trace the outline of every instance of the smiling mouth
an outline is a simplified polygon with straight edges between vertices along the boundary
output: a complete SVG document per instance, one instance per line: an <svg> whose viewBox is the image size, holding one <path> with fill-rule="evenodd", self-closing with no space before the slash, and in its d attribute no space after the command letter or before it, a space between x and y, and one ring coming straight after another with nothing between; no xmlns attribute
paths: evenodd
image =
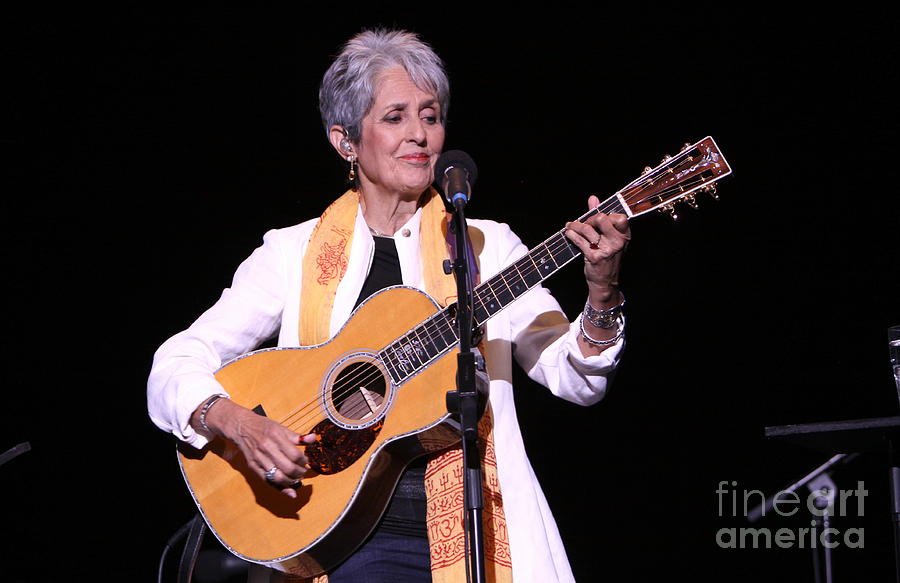
<svg viewBox="0 0 900 583"><path fill-rule="evenodd" d="M420 164L424 164L430 160L430 156L426 154L412 154L410 155L400 156L400 160L401 159L408 162Z"/></svg>

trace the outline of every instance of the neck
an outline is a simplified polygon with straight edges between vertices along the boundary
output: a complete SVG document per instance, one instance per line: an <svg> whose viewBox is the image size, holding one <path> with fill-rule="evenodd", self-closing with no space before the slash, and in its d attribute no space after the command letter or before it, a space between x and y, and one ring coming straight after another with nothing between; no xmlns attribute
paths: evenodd
<svg viewBox="0 0 900 583"><path fill-rule="evenodd" d="M360 189L360 200L364 218L371 229L387 236L391 236L414 215L418 207L419 197L411 198L393 194L386 195L369 192Z"/></svg>

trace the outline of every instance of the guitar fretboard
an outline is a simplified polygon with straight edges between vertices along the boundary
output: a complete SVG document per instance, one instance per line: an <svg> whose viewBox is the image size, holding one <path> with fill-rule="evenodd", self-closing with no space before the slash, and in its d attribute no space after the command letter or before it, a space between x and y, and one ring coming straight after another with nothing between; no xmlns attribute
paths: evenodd
<svg viewBox="0 0 900 583"><path fill-rule="evenodd" d="M565 236L565 229L555 233L515 262L475 288L474 293L473 313L475 326L480 326L524 294L548 278L581 254L580 249ZM416 374L438 357L454 347L459 341L455 319L456 303L452 303L384 348L379 354L386 366L395 384L400 384ZM597 213L625 213L623 206L615 194L576 220L581 223Z"/></svg>

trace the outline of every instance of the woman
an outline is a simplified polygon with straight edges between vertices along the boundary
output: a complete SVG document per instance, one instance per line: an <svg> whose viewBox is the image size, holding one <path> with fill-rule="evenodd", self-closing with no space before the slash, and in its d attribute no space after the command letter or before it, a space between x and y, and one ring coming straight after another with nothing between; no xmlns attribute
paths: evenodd
<svg viewBox="0 0 900 583"><path fill-rule="evenodd" d="M165 342L156 353L148 385L149 414L157 425L198 449L217 436L236 443L255 472L288 497L297 497L295 488L308 469L303 445L315 442L316 435L297 433L228 399L212 374L225 362L277 334L279 346L317 345L339 331L357 304L382 287L400 283L426 290L443 306L456 290L438 266L448 250L441 228L445 220L444 204L432 188L434 165L443 148L449 96L448 81L439 57L413 34L401 31L366 31L350 40L325 74L320 91L320 109L330 145L348 164L353 187L316 219L266 234L263 244L238 268L232 287L189 328ZM620 256L631 234L625 216L597 214L585 223L568 224L566 236L583 251L588 294L585 316L570 324L549 292L538 286L487 322L483 344L490 382L490 424L481 436L494 445L496 466L484 469L494 489L487 508L488 569L497 581L569 581L573 578L553 519L530 466L516 420L511 383L511 351L530 376L564 399L587 405L601 400L621 349L624 324L618 282ZM382 522L367 542L328 576L331 582L362 580L360 572L394 581L460 580L462 561L451 552L462 530L438 529L425 505L441 474L459 461L451 453L411 465L403 476ZM484 280L527 252L506 224L470 219L470 234L478 232L478 267Z"/></svg>

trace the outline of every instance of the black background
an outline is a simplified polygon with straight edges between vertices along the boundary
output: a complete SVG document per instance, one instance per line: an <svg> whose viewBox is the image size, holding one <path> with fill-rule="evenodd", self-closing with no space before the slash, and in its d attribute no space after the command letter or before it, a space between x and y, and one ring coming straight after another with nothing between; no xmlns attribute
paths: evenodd
<svg viewBox="0 0 900 583"><path fill-rule="evenodd" d="M172 439L153 427L145 412L145 381L154 349L214 301L240 261L261 242L262 232L316 216L341 191L346 168L326 143L317 111L317 84L340 44L363 27L398 26L418 31L446 61L453 89L446 147L467 150L481 171L469 215L508 222L529 246L584 211L588 193L606 197L683 144L712 134L735 171L719 188L721 199L684 209L677 224L657 213L635 220L622 280L628 300L628 347L609 397L597 407L581 408L553 398L525 378L517 383L520 418L530 455L557 518L578 581L645 581L676 573L697 580L812 580L809 549L723 549L715 542L718 529L750 526L726 504L720 517L716 488L723 481L769 493L789 485L831 455L763 439L766 426L896 415L897 400L887 360L886 327L900 323L897 170L897 14L861 4L852 13L786 11L785 6L592 9L556 4L538 9L502 8L492 17L466 9L439 11L404 5L322 8L130 7L61 10L49 5L7 15L2 22L2 268L4 287L0 381L5 398L0 451L29 440L34 450L0 468L3 580L44 582L61 574L107 580L152 581L165 540L194 513L175 461ZM869 489L863 517L852 507L834 526L865 528L864 549L836 548L833 561L840 580L886 580L894 574L883 453L868 453L834 476L839 487ZM580 311L586 292L579 268L571 266L548 285L571 317ZM810 525L802 513L792 519L772 517L755 526L797 530Z"/></svg>

